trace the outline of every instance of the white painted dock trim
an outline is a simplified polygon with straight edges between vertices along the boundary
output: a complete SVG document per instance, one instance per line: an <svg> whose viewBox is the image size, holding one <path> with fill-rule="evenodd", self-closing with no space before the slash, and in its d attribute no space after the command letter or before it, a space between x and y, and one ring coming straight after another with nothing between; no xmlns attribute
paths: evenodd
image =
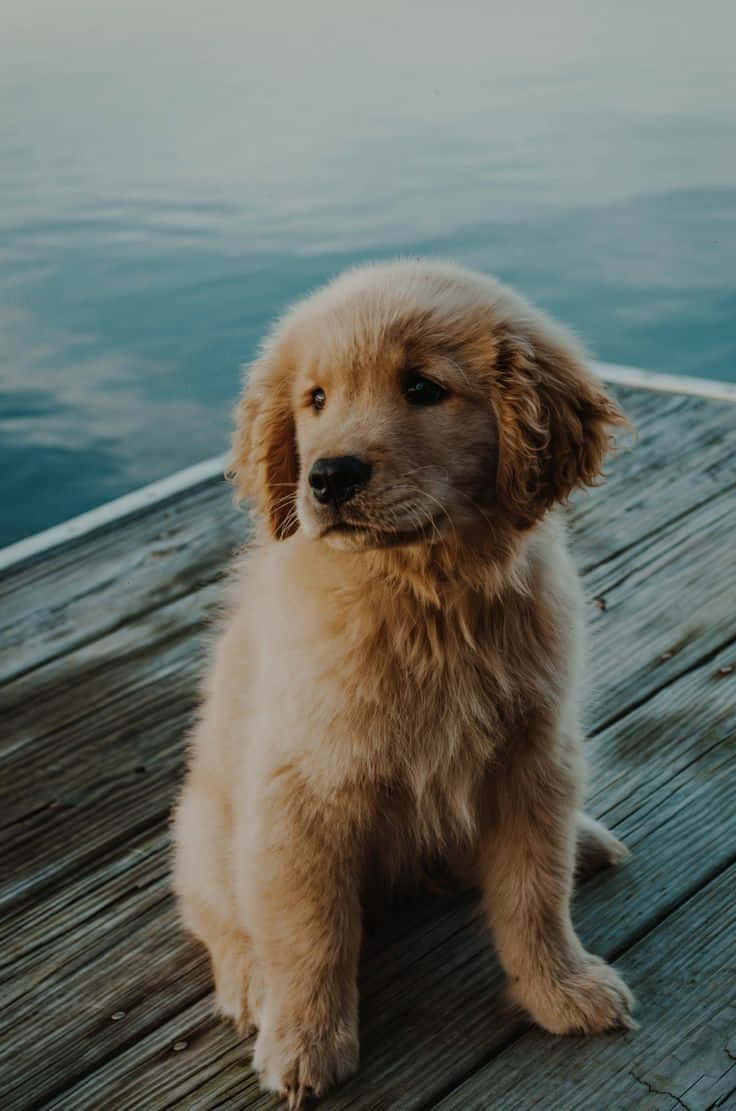
<svg viewBox="0 0 736 1111"><path fill-rule="evenodd" d="M645 388L656 391L694 395L713 400L736 402L736 383L646 371L639 368L616 364L596 362L592 364L597 374L605 381L626 386Z"/></svg>
<svg viewBox="0 0 736 1111"><path fill-rule="evenodd" d="M227 459L227 455L219 455L186 468L46 530L0 549L0 572L7 570L57 546L61 546L89 533L158 503L163 503L174 496L223 474ZM694 395L713 400L736 402L736 383L731 383L648 371L623 365L595 362L592 367L603 380L616 384L665 392Z"/></svg>
<svg viewBox="0 0 736 1111"><path fill-rule="evenodd" d="M227 455L220 455L183 469L163 479L156 481L48 529L0 549L0 573L16 564L22 563L52 548L62 545L158 503L162 503L182 492L223 475L227 460Z"/></svg>

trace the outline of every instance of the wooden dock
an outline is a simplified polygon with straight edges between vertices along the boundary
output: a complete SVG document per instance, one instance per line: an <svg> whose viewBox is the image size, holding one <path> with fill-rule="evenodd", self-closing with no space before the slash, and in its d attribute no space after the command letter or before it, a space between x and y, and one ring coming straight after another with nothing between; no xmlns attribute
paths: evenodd
<svg viewBox="0 0 736 1111"><path fill-rule="evenodd" d="M638 998L639 1031L593 1039L556 1039L526 1025L504 1002L499 968L471 897L424 899L390 909L368 939L361 975L362 1066L358 1075L321 1105L331 1109L594 1109L736 1107L736 404L621 387L617 392L639 431L638 441L611 463L608 485L576 500L571 515L572 543L589 598L591 808L634 850L631 864L580 885L574 915L585 944L618 964ZM208 965L204 953L179 930L169 884L168 813L182 772L183 737L194 703L206 623L221 594L220 572L247 529L223 481L204 480L168 499L7 567L0 578L1 921L0 1104L2 1108L196 1109L273 1107L249 1069L249 1051L229 1026L214 1018Z"/></svg>

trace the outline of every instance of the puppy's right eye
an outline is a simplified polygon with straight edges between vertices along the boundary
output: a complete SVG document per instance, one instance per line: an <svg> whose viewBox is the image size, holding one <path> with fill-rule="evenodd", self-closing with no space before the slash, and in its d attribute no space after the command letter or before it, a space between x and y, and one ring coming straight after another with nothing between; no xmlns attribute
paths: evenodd
<svg viewBox="0 0 736 1111"><path fill-rule="evenodd" d="M438 404L448 396L448 390L435 381L417 372L411 372L406 376L403 386L404 397L412 406L430 406Z"/></svg>
<svg viewBox="0 0 736 1111"><path fill-rule="evenodd" d="M313 408L318 411L322 410L326 403L326 396L324 390L318 386L311 390L311 403Z"/></svg>

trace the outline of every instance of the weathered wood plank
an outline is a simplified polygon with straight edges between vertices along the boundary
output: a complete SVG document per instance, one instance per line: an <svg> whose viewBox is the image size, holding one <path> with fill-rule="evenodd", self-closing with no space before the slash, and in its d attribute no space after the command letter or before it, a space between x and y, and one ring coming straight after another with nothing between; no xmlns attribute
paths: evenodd
<svg viewBox="0 0 736 1111"><path fill-rule="evenodd" d="M165 819L182 765L184 732L191 715L197 654L186 639L159 653L150 669L160 668L158 681L145 679L136 685L136 698L125 697L104 706L104 712L76 720L57 734L59 745L40 745L37 753L31 746L20 753L20 759L2 767L2 793L9 816L16 812L15 821L3 831L4 849L0 904L6 907L77 871L106 848ZM27 778L22 765L25 757L34 779Z"/></svg>
<svg viewBox="0 0 736 1111"><path fill-rule="evenodd" d="M736 464L731 446L736 436L736 405L711 409L709 402L680 397L674 408L664 406L648 414L645 422L638 422L636 404L630 414L638 426L638 436L634 445L627 445L609 462L604 497L594 494L582 494L575 499L572 520L574 545L580 568L589 569L614 557L622 550L690 512L736 482Z"/></svg>
<svg viewBox="0 0 736 1111"><path fill-rule="evenodd" d="M102 1091L120 1108L134 1107L145 1090L147 1109L168 1106L173 1096L166 1077L181 1094L181 1106L214 1106L254 1098L254 1106L271 1106L255 1093L245 1054L226 1025L213 1025L197 1001L210 982L200 952L177 935L169 903L161 907L155 920L142 917L147 972L143 1000L140 977L131 976L131 961L138 947L139 896L134 893L116 909L119 921L103 917L86 947L84 930L72 946L50 919L65 917L78 892L44 922L47 947L21 974L16 987L23 999L6 1034L9 1059L18 1060L17 1041L39 1021L33 976L40 977L55 1009L45 1022L51 1044L39 1060L36 1054L23 1069L24 1098L40 1098L49 1085L49 1063L72 1059L75 1068L94 1070L56 1100L64 1108L93 1106ZM592 742L598 813L606 806L608 783L615 785L622 815L616 826L636 852L634 863L622 871L595 877L581 892L575 914L586 942L599 952L615 953L654 924L696 886L727 862L736 836L736 813L731 803L736 777L736 703L730 683L711 684L709 664L690 673ZM486 937L467 899L441 901L403 935L380 934L365 959L363 975L363 1062L360 1077L334 1096L326 1107L417 1107L463 1077L522 1029L500 997L502 979ZM8 922L8 930L28 936L34 911L31 906ZM59 1028L64 999L76 999L75 1024ZM693 729L667 729L667 713L679 721L693 719ZM661 743L652 745L652 722L660 722ZM127 1015L116 1024L108 1017L119 1009ZM620 782L622 764L631 771L630 780ZM174 1054L173 1043L186 1040L187 1047ZM713 825L719 829L719 843L713 846Z"/></svg>
<svg viewBox="0 0 736 1111"><path fill-rule="evenodd" d="M77 960L86 961L93 952L96 937L110 927L105 917L115 920L158 902L168 891L167 883L170 849L168 830L159 828L129 839L124 848L109 859L101 861L93 871L74 880L19 914L10 914L4 917L0 926L0 981L4 986L4 1000L9 1003L13 992L21 994L63 966L65 975L72 971Z"/></svg>
<svg viewBox="0 0 736 1111"><path fill-rule="evenodd" d="M24 745L54 744L53 736L62 728L98 712L107 704L126 694L130 682L136 684L139 674L147 674L154 682L158 656L172 645L188 641L191 645L191 654L201 658L206 626L214 626L223 592L221 583L212 583L166 605L147 612L133 621L6 684L0 692L0 705L6 726L0 744L0 763L15 761Z"/></svg>
<svg viewBox="0 0 736 1111"><path fill-rule="evenodd" d="M724 491L642 543L629 548L584 576L586 593L599 601L590 610L590 671L596 683L592 696L597 722L611 720L633 701L643 699L736 636L736 622L733 602L736 595L736 488Z"/></svg>
<svg viewBox="0 0 736 1111"><path fill-rule="evenodd" d="M231 490L222 478L205 484L158 511L151 509L116 529L112 527L48 556L45 560L0 574L0 683L8 680L106 634L137 617L187 594L218 578L232 553L242 545L249 534L248 517L233 507Z"/></svg>
<svg viewBox="0 0 736 1111"><path fill-rule="evenodd" d="M732 941L736 930L736 865L730 866L622 957L618 963L637 996L641 1029L622 1036L588 1041L581 1039L556 1040L536 1031L527 1032L438 1104L443 1111L484 1111L491 1105L499 1111L530 1107L542 1100L544 1108L574 1111L598 1107L621 1111L636 1107L682 1107L696 1111L723 1105L736 1091L736 949Z"/></svg>

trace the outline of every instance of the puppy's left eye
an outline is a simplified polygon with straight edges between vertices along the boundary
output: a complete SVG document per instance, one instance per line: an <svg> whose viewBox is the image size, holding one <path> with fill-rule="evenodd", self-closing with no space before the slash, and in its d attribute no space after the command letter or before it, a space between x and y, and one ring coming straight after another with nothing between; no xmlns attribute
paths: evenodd
<svg viewBox="0 0 736 1111"><path fill-rule="evenodd" d="M448 396L449 391L438 383L418 373L413 372L406 376L403 385L404 396L409 403L416 406L429 406L438 404Z"/></svg>

